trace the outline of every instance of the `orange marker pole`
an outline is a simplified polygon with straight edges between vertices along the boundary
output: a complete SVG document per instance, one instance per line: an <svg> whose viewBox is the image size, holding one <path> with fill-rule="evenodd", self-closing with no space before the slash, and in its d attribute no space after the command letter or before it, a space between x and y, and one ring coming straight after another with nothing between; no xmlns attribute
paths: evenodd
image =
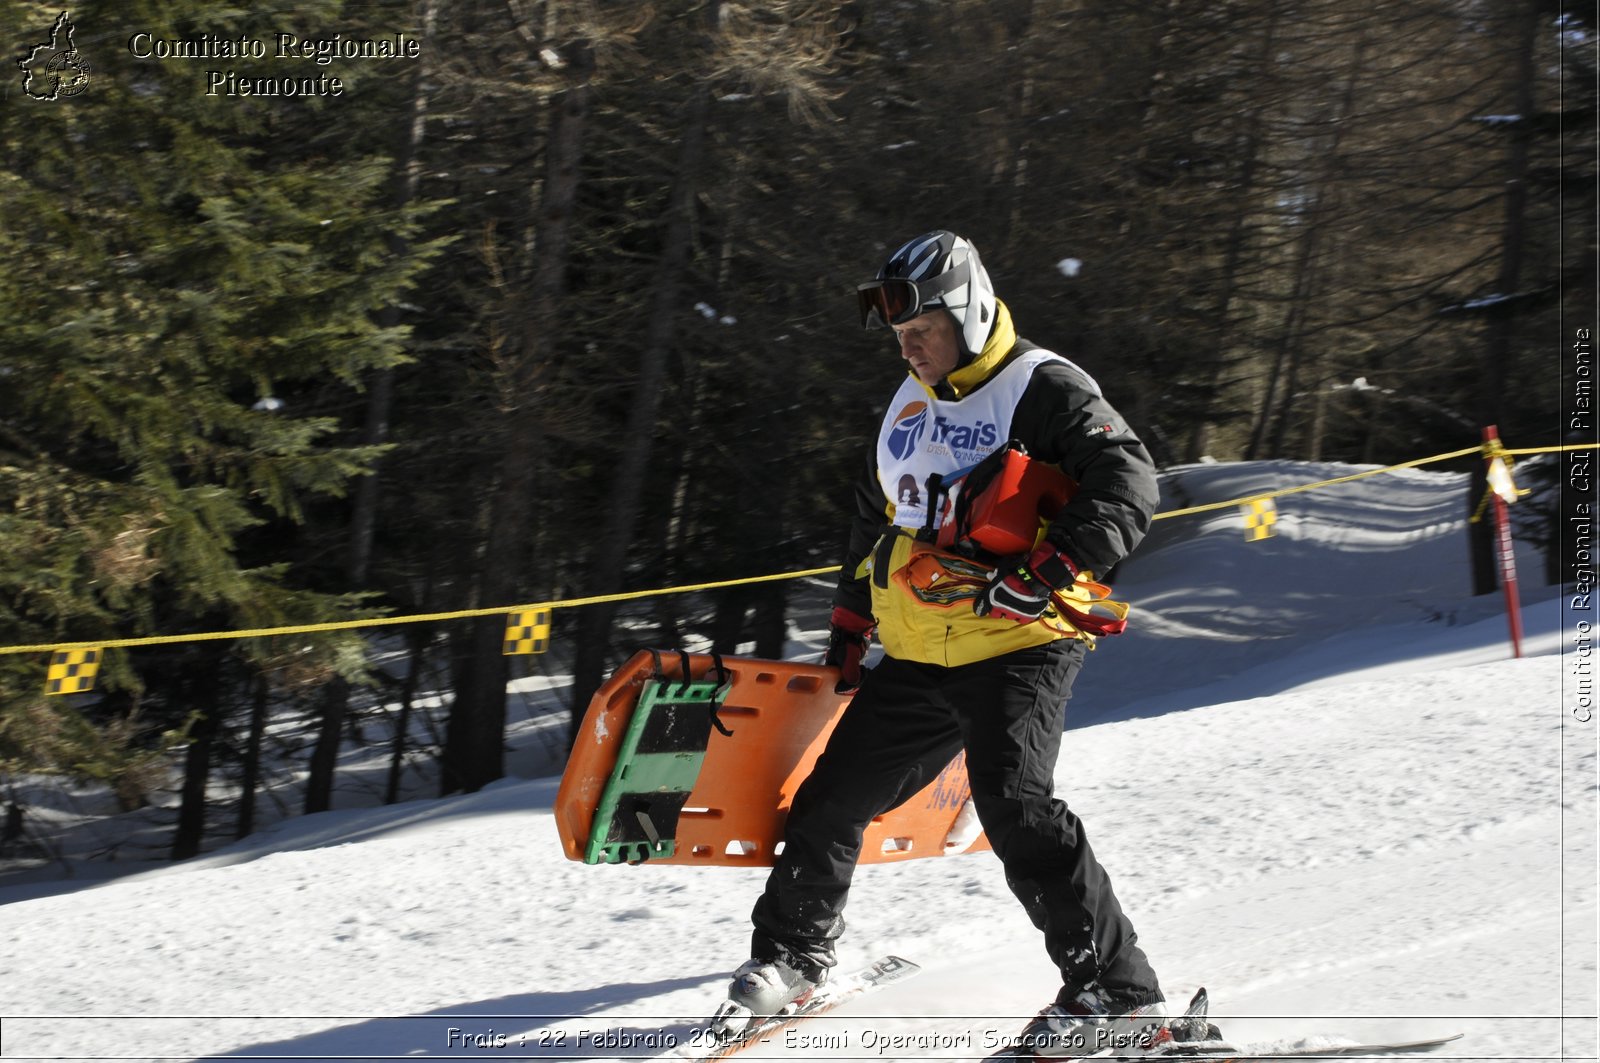
<svg viewBox="0 0 1600 1063"><path fill-rule="evenodd" d="M1489 469L1488 478L1503 592L1505 596L1513 658L1521 658L1522 627L1514 550L1506 493L1515 496L1508 472L1504 469L1504 459L1498 456L1499 442L1497 426L1484 427L1484 438Z"/></svg>

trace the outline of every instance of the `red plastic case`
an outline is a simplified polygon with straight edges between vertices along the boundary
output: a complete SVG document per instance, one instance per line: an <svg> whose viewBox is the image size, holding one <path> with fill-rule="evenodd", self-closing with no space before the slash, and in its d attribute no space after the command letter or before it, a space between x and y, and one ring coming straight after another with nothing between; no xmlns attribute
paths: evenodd
<svg viewBox="0 0 1600 1063"><path fill-rule="evenodd" d="M937 540L938 547L951 550L962 539L970 540L991 554L1004 557L1030 551L1036 542L1042 520L1051 519L1076 491L1076 483L1051 464L1031 460L1023 451L1013 448L1005 452L998 472L971 497L959 499L954 518L941 527Z"/></svg>

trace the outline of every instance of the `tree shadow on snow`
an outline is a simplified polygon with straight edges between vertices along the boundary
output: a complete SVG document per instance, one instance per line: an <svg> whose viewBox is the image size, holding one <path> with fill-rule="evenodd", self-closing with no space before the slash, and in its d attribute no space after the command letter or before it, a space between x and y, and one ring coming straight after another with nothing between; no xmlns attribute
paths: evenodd
<svg viewBox="0 0 1600 1063"><path fill-rule="evenodd" d="M632 1016L611 1021L605 1015L616 1007L676 991L701 987L726 976L719 974L648 982L624 982L585 990L525 993L416 1015L373 1017L304 1035L235 1049L222 1058L269 1059L291 1058L308 1063L326 1061L451 1058L496 1059L567 1059L652 1056L689 1041L703 1020L684 1016Z"/></svg>

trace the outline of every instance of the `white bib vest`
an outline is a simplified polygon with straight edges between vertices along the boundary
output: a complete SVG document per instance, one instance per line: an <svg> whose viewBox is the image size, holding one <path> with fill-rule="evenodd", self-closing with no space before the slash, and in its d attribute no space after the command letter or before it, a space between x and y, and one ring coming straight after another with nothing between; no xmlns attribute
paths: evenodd
<svg viewBox="0 0 1600 1063"><path fill-rule="evenodd" d="M913 530L925 526L928 513L928 477L937 472L945 481L968 470L1010 441L1013 413L1036 368L1047 361L1068 361L1055 353L1036 348L1016 358L974 392L956 401L933 398L915 378L908 376L897 392L883 420L877 446L877 469L880 486L892 506L891 523ZM953 495L942 505L937 527L949 510Z"/></svg>

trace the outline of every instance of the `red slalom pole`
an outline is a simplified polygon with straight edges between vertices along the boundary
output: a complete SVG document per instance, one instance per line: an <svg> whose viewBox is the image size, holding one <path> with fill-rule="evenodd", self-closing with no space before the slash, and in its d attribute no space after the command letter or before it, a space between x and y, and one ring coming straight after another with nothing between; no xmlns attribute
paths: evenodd
<svg viewBox="0 0 1600 1063"><path fill-rule="evenodd" d="M1489 463L1488 480L1501 576L1501 585L1505 596L1513 657L1521 658L1522 627L1513 542L1506 493L1514 494L1515 489L1500 453L1501 447L1496 425L1489 425L1483 429L1486 459Z"/></svg>

